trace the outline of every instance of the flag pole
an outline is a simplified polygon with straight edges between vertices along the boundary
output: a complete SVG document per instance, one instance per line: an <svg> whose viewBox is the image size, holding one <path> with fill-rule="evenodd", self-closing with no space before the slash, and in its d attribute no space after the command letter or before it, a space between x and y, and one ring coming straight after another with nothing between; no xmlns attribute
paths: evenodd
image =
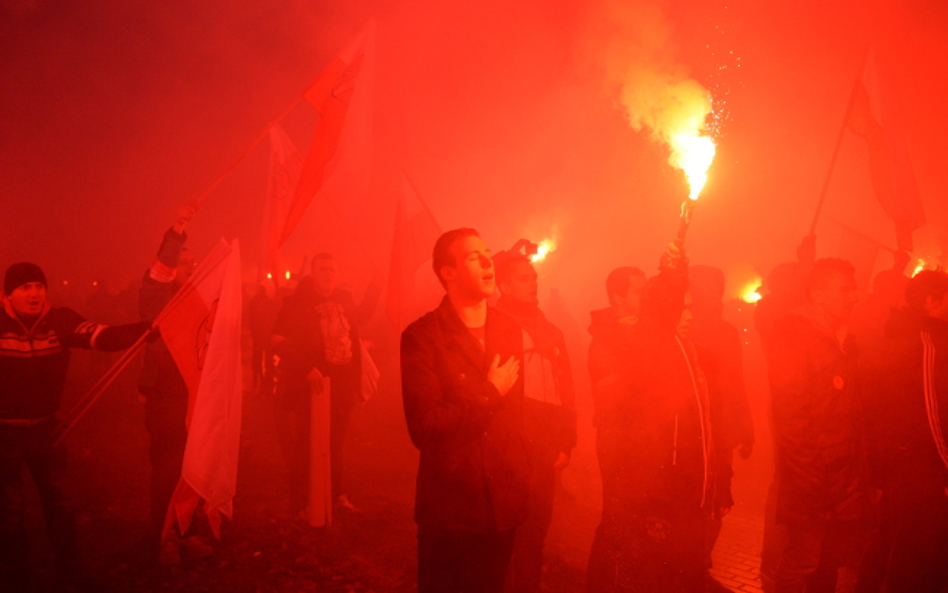
<svg viewBox="0 0 948 593"><path fill-rule="evenodd" d="M58 435L54 443L57 444L65 438L78 422L99 399L105 391L128 365L137 353L144 348L144 342L151 330L141 336L120 358L73 407L56 428L54 434ZM172 312L177 308L184 299L195 291L197 284L203 281L224 259L217 262L196 272L176 293L152 323L152 328L156 327Z"/></svg>
<svg viewBox="0 0 948 593"><path fill-rule="evenodd" d="M827 172L820 193L815 213L810 226L808 235L814 235L821 214L831 179L845 135L858 92L861 85L862 74L868 61L869 49L868 44L862 58L858 72L853 85L843 120L842 125L838 134Z"/></svg>
<svg viewBox="0 0 948 593"><path fill-rule="evenodd" d="M206 199L243 160L269 133L272 128L278 123L304 98L306 93L312 87L312 83L303 90L279 115L276 119L272 120L268 125L246 148L230 165L197 199L194 204L196 208L200 207Z"/></svg>

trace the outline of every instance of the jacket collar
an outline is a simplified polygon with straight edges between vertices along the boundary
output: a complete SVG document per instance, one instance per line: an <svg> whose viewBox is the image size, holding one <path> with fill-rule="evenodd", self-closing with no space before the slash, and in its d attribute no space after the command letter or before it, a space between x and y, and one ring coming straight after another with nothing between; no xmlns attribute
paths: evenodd
<svg viewBox="0 0 948 593"><path fill-rule="evenodd" d="M496 330L494 321L495 313L492 308L488 307L485 331L485 343L484 348L461 320L457 312L451 303L449 298L446 294L438 309L440 320L445 333L451 337L460 347L463 353L479 368L486 368L487 355L495 342L494 335Z"/></svg>

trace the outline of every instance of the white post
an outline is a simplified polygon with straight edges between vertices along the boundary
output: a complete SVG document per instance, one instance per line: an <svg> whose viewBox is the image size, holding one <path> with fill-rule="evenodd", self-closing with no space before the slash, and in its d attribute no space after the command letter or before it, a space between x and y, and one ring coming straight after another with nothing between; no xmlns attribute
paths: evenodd
<svg viewBox="0 0 948 593"><path fill-rule="evenodd" d="M311 526L316 527L327 526L332 523L332 499L330 445L330 379L324 376L321 393L311 392L310 466L308 519Z"/></svg>

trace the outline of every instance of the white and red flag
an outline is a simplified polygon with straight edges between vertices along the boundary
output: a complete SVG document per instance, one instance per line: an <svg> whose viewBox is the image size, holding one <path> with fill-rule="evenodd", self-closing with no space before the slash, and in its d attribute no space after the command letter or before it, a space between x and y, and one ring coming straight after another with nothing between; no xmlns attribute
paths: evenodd
<svg viewBox="0 0 948 593"><path fill-rule="evenodd" d="M405 174L403 172L402 179L403 190L397 205L387 293L386 314L390 323L397 331L401 331L412 319L417 308L419 287L415 283L415 275L420 266L431 259L434 245L442 232L440 227L430 211Z"/></svg>
<svg viewBox="0 0 948 593"><path fill-rule="evenodd" d="M888 110L874 57L870 55L860 79L856 81L848 122L849 127L853 132L867 140L869 151L869 167L875 194L887 215L894 221L899 249L913 251L912 232L925 224L925 216L914 172L907 149Z"/></svg>
<svg viewBox="0 0 948 593"><path fill-rule="evenodd" d="M288 209L286 220L279 238L279 245L284 244L299 223L315 195L333 185L335 177L347 177L347 167L350 161L362 159L340 158L356 149L361 150L367 142L364 136L370 132L371 118L349 118L354 106L365 105L360 111L367 111L371 92L369 71L374 53L375 23L369 23L326 67L304 93L305 100L318 112L319 119ZM365 175L358 175L364 182Z"/></svg>
<svg viewBox="0 0 948 593"><path fill-rule="evenodd" d="M218 537L222 515L232 518L232 501L235 491L238 460L242 396L240 344L242 300L239 248L236 239L229 244L222 239L196 270L159 318L158 324L163 338L189 390L189 406L187 420L188 435L180 479L169 506L162 537L163 541L177 525L180 534L186 533L199 503L204 500L204 510L214 534Z"/></svg>
<svg viewBox="0 0 948 593"><path fill-rule="evenodd" d="M263 223L263 244L265 248L260 267L261 275L265 276L266 273L279 274L281 270L279 254L280 241L287 219L291 199L295 191L302 169L303 161L295 146L279 124L274 124L269 133L270 141L270 152L269 175L265 213Z"/></svg>

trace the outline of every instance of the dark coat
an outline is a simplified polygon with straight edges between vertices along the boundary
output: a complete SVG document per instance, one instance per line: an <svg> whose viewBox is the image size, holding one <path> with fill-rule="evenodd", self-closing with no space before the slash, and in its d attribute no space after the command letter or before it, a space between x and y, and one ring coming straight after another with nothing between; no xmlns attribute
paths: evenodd
<svg viewBox="0 0 948 593"><path fill-rule="evenodd" d="M948 321L913 314L903 310L893 310L885 331L890 339L885 358L886 362L879 368L867 390L871 404L871 442L875 451L873 467L876 484L886 490L896 489L908 496L942 495L948 487L948 467L940 455L936 434L941 436L943 446L948 434ZM948 447L942 451L948 455Z"/></svg>
<svg viewBox="0 0 948 593"><path fill-rule="evenodd" d="M630 359L634 329L634 323L624 321L610 308L590 312L591 322L588 330L592 338L589 348L587 364L591 382L594 407L593 426L607 430L614 415L614 389L611 388Z"/></svg>
<svg viewBox="0 0 948 593"><path fill-rule="evenodd" d="M330 377L332 398L339 405L356 406L362 369L358 310L350 292L337 288L328 298L317 294L307 276L302 280L295 294L286 298L272 329L272 334L286 339L274 345L273 351L279 358L279 377L278 396L281 404L291 408L308 405L310 391L307 376L313 368L318 368L322 375ZM348 324L352 356L347 364L333 364L327 360L320 323L320 314L317 307L330 301L336 302L342 309Z"/></svg>
<svg viewBox="0 0 948 593"><path fill-rule="evenodd" d="M820 322L816 312L809 308L802 308L780 321L769 359L769 366L778 485L778 520L783 522L804 519L829 519L852 520L864 517L867 512L867 449L865 423L854 339L849 334L841 347L829 328Z"/></svg>
<svg viewBox="0 0 948 593"><path fill-rule="evenodd" d="M686 284L684 274L669 270L649 282L643 302L642 319L634 325L628 345L627 357L616 386L615 404L609 423L616 430L617 458L616 511L641 516L654 516L671 519L681 514L730 504L730 495L718 487L717 479L723 477L713 445L712 404L705 376L700 367L698 352L693 345L676 334L676 326L683 307Z"/></svg>
<svg viewBox="0 0 948 593"><path fill-rule="evenodd" d="M514 320L493 309L488 309L484 348L463 324L446 296L440 307L411 324L401 335L401 360L403 403L410 437L420 453L416 493L415 520L421 527L486 532L514 528L526 518L531 468L522 434L523 383L520 379L504 398L487 379L487 371L491 360L499 353L502 363L513 355L522 360L522 331Z"/></svg>

